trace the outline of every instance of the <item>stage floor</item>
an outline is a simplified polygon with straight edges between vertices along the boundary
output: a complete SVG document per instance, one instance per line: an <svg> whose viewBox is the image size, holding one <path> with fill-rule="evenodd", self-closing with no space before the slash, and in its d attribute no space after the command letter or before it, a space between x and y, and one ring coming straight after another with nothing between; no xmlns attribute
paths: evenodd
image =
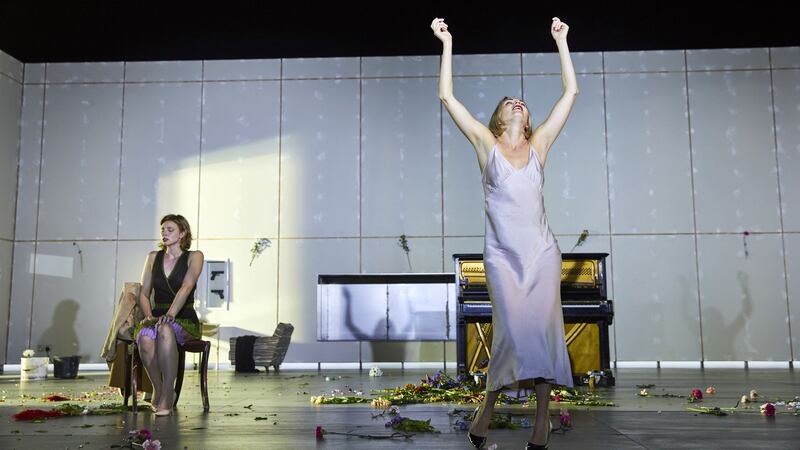
<svg viewBox="0 0 800 450"><path fill-rule="evenodd" d="M375 412L368 404L315 406L309 401L311 395L330 394L334 389L364 391L394 387L418 382L427 372L416 370L385 370L382 377L370 378L367 371L287 371L256 374L237 374L232 371L209 371L210 412L203 414L197 372L187 371L177 415L160 419L149 413L53 418L42 423L16 422L10 416L26 408L52 408L55 404L41 399L55 392L73 398L88 393L95 395L89 406L98 406L103 400L122 401L105 389L107 372L82 372L76 380L49 380L20 383L17 374L0 375L0 449L107 449L116 444L122 444L129 431L148 427L164 449L470 449L465 432L453 429L454 419L447 414L453 408L468 409L469 405L433 404L401 406L401 415L431 421L440 434L418 434L410 440L371 440L331 435L318 442L314 436L317 424L331 431L354 431L362 433L386 433L385 418L372 419ZM741 397L755 388L762 398L790 400L800 395L800 374L787 369L617 369L617 387L597 390L616 407L568 407L574 423L569 433L553 435L550 449L748 449L761 448L800 449L800 417L779 407L775 418L761 416L757 403L725 417L699 415L686 410L691 405L683 398L639 397L637 385L655 384L650 393L670 393L688 396L693 388L716 387L716 395L706 397L699 406L733 407ZM487 445L496 444L498 449L522 449L531 430L491 430ZM501 412L526 413L520 406L498 407ZM559 405L551 403L551 420L557 425Z"/></svg>

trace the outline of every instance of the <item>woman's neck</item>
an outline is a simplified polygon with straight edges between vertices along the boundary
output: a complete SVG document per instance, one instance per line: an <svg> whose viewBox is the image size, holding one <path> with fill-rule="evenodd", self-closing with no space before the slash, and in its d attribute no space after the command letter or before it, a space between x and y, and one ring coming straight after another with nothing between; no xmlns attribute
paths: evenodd
<svg viewBox="0 0 800 450"><path fill-rule="evenodd" d="M171 245L166 248L165 253L174 258L178 258L183 252L183 251L178 243Z"/></svg>
<svg viewBox="0 0 800 450"><path fill-rule="evenodd" d="M504 132L499 138L500 142L513 149L514 149L526 142L522 127L517 124L512 123L508 126Z"/></svg>

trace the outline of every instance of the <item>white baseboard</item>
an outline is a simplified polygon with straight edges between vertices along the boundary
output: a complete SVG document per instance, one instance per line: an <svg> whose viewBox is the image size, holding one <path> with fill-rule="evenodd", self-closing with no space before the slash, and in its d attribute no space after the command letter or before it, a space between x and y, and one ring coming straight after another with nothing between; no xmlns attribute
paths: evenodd
<svg viewBox="0 0 800 450"><path fill-rule="evenodd" d="M756 369L779 369L800 368L800 361L704 361L701 366L701 361L616 361L612 363L613 368L626 369L652 369L661 368L670 369L674 368L691 369L709 368ZM438 362L323 362L286 362L280 365L281 370L301 370L305 371L324 370L368 370L375 365L383 370L429 370L433 372L445 368L449 371L456 369L457 365L456 361L447 361L446 363ZM80 363L78 372L105 372L109 370L106 363ZM234 370L234 366L228 361L220 362L218 368L212 359L209 363L209 370L218 370L225 371ZM6 364L2 366L2 374L18 374L20 370L20 364ZM187 362L185 366L188 370L194 368L194 362ZM53 364L48 364L48 372L52 374L54 370Z"/></svg>
<svg viewBox="0 0 800 450"><path fill-rule="evenodd" d="M613 363L615 368L630 369L674 368L698 369L703 368L722 368L743 369L747 368L754 369L789 369L791 365L799 367L797 362L790 363L789 361L710 361L705 361L617 361Z"/></svg>

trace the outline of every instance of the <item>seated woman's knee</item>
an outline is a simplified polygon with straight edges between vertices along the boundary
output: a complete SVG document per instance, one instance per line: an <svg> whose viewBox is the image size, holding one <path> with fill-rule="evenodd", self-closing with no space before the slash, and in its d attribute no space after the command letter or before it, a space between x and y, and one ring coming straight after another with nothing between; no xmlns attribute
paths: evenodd
<svg viewBox="0 0 800 450"><path fill-rule="evenodd" d="M158 330L158 335L159 339L175 339L175 332L170 324L165 323L159 325Z"/></svg>

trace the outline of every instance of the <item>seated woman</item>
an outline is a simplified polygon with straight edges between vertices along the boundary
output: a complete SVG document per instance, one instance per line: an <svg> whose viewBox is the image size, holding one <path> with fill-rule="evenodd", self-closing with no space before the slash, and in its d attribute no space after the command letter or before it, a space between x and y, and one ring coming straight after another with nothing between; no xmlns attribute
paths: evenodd
<svg viewBox="0 0 800 450"><path fill-rule="evenodd" d="M158 416L166 416L171 414L175 396L174 385L177 376L178 346L191 339L199 339L201 335L200 324L193 306L195 286L203 267L204 257L201 251L190 251L192 236L188 221L182 215L168 214L160 220L162 240L159 245L161 250L150 252L147 257L142 276L139 305L146 318L136 327L135 334L141 359L153 384L154 394L151 403ZM151 290L155 295L153 309L150 302Z"/></svg>

